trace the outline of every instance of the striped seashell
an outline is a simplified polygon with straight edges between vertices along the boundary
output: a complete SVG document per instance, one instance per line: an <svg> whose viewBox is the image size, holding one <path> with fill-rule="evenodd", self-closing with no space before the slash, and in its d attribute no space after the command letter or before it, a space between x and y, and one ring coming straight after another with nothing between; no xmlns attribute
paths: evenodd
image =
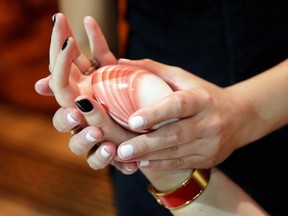
<svg viewBox="0 0 288 216"><path fill-rule="evenodd" d="M157 76L150 72L136 67L124 65L109 65L100 68L93 73L92 80L92 84L95 96L98 101L103 104L112 118L121 125L129 129L128 122L129 117L136 111L141 108L154 104L173 92L166 82Z"/></svg>

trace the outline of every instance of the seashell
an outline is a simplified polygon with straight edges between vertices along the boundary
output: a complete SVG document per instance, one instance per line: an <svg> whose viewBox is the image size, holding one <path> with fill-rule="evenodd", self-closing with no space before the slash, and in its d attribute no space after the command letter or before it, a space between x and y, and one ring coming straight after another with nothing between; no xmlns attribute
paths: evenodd
<svg viewBox="0 0 288 216"><path fill-rule="evenodd" d="M130 129L128 125L128 120L131 115L132 114L139 109L156 103L173 92L169 85L159 77L148 71L137 67L124 65L108 65L98 69L93 73L92 80L92 84L95 96L98 101L103 104L112 118L118 123L128 129Z"/></svg>

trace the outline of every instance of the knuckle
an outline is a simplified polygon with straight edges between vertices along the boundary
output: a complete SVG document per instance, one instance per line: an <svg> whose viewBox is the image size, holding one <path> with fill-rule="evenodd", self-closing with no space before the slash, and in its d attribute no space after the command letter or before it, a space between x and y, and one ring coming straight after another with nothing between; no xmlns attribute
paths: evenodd
<svg viewBox="0 0 288 216"><path fill-rule="evenodd" d="M170 158L174 158L178 156L179 154L179 146L178 145L174 145L174 146L168 148L168 153L169 151L168 157Z"/></svg>
<svg viewBox="0 0 288 216"><path fill-rule="evenodd" d="M215 156L222 150L221 145L221 140L220 136L215 136L217 137L213 137L211 141L210 141L212 146L211 149L212 151L210 155Z"/></svg>
<svg viewBox="0 0 288 216"><path fill-rule="evenodd" d="M179 144L183 142L184 137L183 133L184 133L181 126L177 124L172 126L172 125L167 127L167 137L169 137L169 143L167 144L171 143L171 145Z"/></svg>
<svg viewBox="0 0 288 216"><path fill-rule="evenodd" d="M175 161L174 165L176 166L173 168L183 168L185 164L185 163L183 158L177 158Z"/></svg>
<svg viewBox="0 0 288 216"><path fill-rule="evenodd" d="M210 124L211 132L214 134L219 134L222 130L224 126L224 125L221 119L217 117L215 118L212 120L211 120Z"/></svg>
<svg viewBox="0 0 288 216"><path fill-rule="evenodd" d="M131 143L137 143L137 145L134 145L135 151L136 154L140 156L141 155L148 153L149 153L149 152L154 150L153 147L152 143L151 142L151 138L153 137L149 137L149 134L146 134L142 136L140 134L139 138L142 138L138 140L141 140L141 144L136 142L136 139L135 142L131 141L133 142Z"/></svg>
<svg viewBox="0 0 288 216"><path fill-rule="evenodd" d="M207 91L203 89L201 89L201 94L202 102L203 100L204 104L208 105L206 104L212 104L213 102L213 98L211 94Z"/></svg>
<svg viewBox="0 0 288 216"><path fill-rule="evenodd" d="M158 168L162 168L165 167L163 168L174 169L180 169L185 167L185 163L183 158L178 158L176 159L170 160L166 160L161 163L162 164L158 166Z"/></svg>
<svg viewBox="0 0 288 216"><path fill-rule="evenodd" d="M152 60L148 58L144 58L143 61L144 64L151 64Z"/></svg>
<svg viewBox="0 0 288 216"><path fill-rule="evenodd" d="M175 107L178 113L182 113L187 110L190 110L189 101L184 94L177 93L173 95L171 99L175 105Z"/></svg>

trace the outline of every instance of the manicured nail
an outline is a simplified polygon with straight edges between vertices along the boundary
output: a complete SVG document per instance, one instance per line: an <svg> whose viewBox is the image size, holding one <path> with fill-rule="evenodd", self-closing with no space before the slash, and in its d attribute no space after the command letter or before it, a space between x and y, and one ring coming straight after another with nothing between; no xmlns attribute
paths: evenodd
<svg viewBox="0 0 288 216"><path fill-rule="evenodd" d="M130 62L130 59L123 58L119 58L118 61L123 63L128 62Z"/></svg>
<svg viewBox="0 0 288 216"><path fill-rule="evenodd" d="M62 50L63 50L67 47L69 38L67 38L64 42L62 46Z"/></svg>
<svg viewBox="0 0 288 216"><path fill-rule="evenodd" d="M129 164L124 164L124 168L129 172L133 172L138 168L133 164L127 163Z"/></svg>
<svg viewBox="0 0 288 216"><path fill-rule="evenodd" d="M93 110L93 106L91 102L87 99L84 99L80 100L75 102L75 103L79 109L83 112L87 113Z"/></svg>
<svg viewBox="0 0 288 216"><path fill-rule="evenodd" d="M124 159L131 156L133 154L134 150L132 146L133 145L125 145L121 147L120 150L122 158L123 159Z"/></svg>
<svg viewBox="0 0 288 216"><path fill-rule="evenodd" d="M147 167L149 165L149 161L148 160L147 160L140 161L140 165L139 163L140 167Z"/></svg>
<svg viewBox="0 0 288 216"><path fill-rule="evenodd" d="M139 128L143 126L144 126L144 119L140 116L134 116L130 118L129 121L129 126L133 129Z"/></svg>
<svg viewBox="0 0 288 216"><path fill-rule="evenodd" d="M72 116L69 112L67 115L67 119L70 124L76 124L77 122Z"/></svg>
<svg viewBox="0 0 288 216"><path fill-rule="evenodd" d="M89 132L85 135L86 140L88 140L90 142L95 142L99 139L97 139L92 136L91 135Z"/></svg>
<svg viewBox="0 0 288 216"><path fill-rule="evenodd" d="M102 146L100 151L102 156L106 158L110 157L112 155L108 152L107 152L104 146Z"/></svg>
<svg viewBox="0 0 288 216"><path fill-rule="evenodd" d="M52 17L53 27L55 25L56 19L56 15L58 14L54 14Z"/></svg>

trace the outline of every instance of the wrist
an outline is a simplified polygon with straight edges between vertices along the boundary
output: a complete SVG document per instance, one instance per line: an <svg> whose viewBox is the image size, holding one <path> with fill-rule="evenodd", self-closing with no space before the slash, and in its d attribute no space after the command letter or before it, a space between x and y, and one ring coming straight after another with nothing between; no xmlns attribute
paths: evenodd
<svg viewBox="0 0 288 216"><path fill-rule="evenodd" d="M255 140L255 135L256 137L255 130L250 129L254 128L255 124L257 121L253 106L253 100L250 99L249 95L243 88L242 84L238 83L224 89L225 90L227 97L230 102L230 105L226 111L227 115L228 113L227 121L229 125L230 134L233 134L233 138L230 143L234 143L234 149L237 149ZM254 131L254 134L250 134L253 132Z"/></svg>
<svg viewBox="0 0 288 216"><path fill-rule="evenodd" d="M199 197L205 189L207 186L210 179L210 169L197 169L192 171L188 178L187 178L175 187L170 189L171 190L157 190L151 183L148 187L149 192L152 194L159 204L169 209L178 209L183 207L189 204Z"/></svg>
<svg viewBox="0 0 288 216"><path fill-rule="evenodd" d="M156 189L160 191L167 191L172 189L176 187L180 184L191 175L192 169L188 169L170 170L143 170L145 169L141 170L155 188Z"/></svg>

